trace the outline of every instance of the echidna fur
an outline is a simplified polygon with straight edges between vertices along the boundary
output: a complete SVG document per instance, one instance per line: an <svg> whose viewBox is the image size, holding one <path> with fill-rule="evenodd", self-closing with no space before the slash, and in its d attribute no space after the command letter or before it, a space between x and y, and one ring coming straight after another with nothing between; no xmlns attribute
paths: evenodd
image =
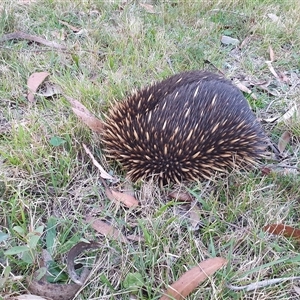
<svg viewBox="0 0 300 300"><path fill-rule="evenodd" d="M266 140L265 135L259 123L256 119L242 93L228 80L219 75L204 71L191 71L178 74L140 90L113 106L105 123L105 130L102 138L104 142L108 156L120 162L127 171L127 175L134 181L154 176L163 184L171 182L177 182L197 180L203 178L209 179L216 171L222 172L229 167L252 164L263 155L266 147Z"/></svg>

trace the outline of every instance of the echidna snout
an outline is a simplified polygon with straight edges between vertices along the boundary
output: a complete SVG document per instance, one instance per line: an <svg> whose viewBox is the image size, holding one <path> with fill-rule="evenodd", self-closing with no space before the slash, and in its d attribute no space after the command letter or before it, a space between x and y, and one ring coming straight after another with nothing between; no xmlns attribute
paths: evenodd
<svg viewBox="0 0 300 300"><path fill-rule="evenodd" d="M197 180L201 178L210 178L214 172L224 170L235 165L253 164L255 160L263 155L266 147L266 139L262 129L241 92L229 81L219 75L204 71L191 71L175 75L136 92L123 101L118 103L110 110L108 118L105 123L105 131L103 135L103 140L109 157L119 161L126 170L129 177L134 181L152 176L164 183Z"/></svg>

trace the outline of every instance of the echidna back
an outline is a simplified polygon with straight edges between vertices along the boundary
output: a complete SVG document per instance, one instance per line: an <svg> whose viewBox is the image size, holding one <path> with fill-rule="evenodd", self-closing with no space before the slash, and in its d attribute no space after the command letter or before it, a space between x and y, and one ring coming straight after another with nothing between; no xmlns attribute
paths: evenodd
<svg viewBox="0 0 300 300"><path fill-rule="evenodd" d="M229 81L218 75L212 73L199 71L192 71L173 76L161 82L142 89L118 104L111 110L110 115L106 122L106 130L103 138L109 156L119 161L127 169L127 173L133 181L153 175L163 183L208 178L216 171L223 171L228 167L232 167L236 164L252 163L265 152L265 136L242 93Z"/></svg>

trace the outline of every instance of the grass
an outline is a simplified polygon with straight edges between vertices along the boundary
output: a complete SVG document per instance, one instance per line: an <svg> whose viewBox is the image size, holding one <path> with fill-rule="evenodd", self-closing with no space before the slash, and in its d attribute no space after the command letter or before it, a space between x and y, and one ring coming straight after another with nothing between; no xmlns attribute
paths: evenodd
<svg viewBox="0 0 300 300"><path fill-rule="evenodd" d="M100 250L89 252L81 262L93 267L93 275L76 299L159 299L166 287L187 270L206 258L220 256L229 260L228 265L202 284L188 299L299 299L290 281L249 292L229 290L224 282L240 285L266 279L299 275L300 265L297 243L291 239L264 233L263 226L273 223L283 223L299 228L299 176L279 171L263 176L259 169L246 172L235 171L210 182L196 182L179 188L189 191L195 200L191 205L167 199L166 193L150 182L137 184L134 189L141 206L134 210L126 209L108 200L100 183L98 173L83 150L82 142L87 144L102 165L113 172L102 151L100 139L77 120L63 97L49 98L37 97L37 103L28 104L26 82L30 74L41 71L51 72L50 81L60 85L66 94L76 99L101 118L114 98L120 100L131 90L184 70L197 69L223 70L227 77L250 78L254 81L270 81L280 94L275 98L254 87L258 100L248 99L259 118L267 118L274 115L282 115L299 97L300 55L299 0L197 1L149 1L157 13L150 13L141 6L139 1L59 1L43 0L25 4L12 0L7 0L0 4L0 35L19 30L67 45L68 51L60 51L22 40L5 42L0 45L0 128L5 128L0 134L0 272L7 280L0 281L1 295L3 299L26 292L26 278L39 268L42 249L47 249L54 261L52 282L66 282L65 269L67 251L80 240L98 240L102 246ZM104 238L84 222L87 213L110 222L125 235L143 236L144 241L125 244ZM299 120L286 124L265 124L265 130L276 140L286 129L293 133L289 148L291 155L284 163L296 165L299 158ZM274 68L295 79L291 86L278 84L264 62L269 59L269 45L275 52ZM38 227L44 232L31 249L31 260L20 255L4 255L4 251L36 241L31 239ZM242 40L251 37L242 49L221 45L220 38L223 34ZM85 31L79 34L74 33L58 21L64 21ZM199 219L198 224L192 225L191 212L194 208ZM135 289L130 282L131 277L138 278L142 283ZM267 14L279 15L279 22L272 21ZM63 144L53 146L52 138L59 138ZM125 182L125 175L117 169L121 182ZM63 42L57 36L65 36Z"/></svg>

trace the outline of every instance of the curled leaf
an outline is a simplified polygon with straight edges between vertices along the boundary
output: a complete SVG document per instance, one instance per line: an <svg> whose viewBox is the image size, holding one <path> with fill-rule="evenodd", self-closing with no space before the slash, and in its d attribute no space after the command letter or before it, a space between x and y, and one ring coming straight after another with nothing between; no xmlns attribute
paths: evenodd
<svg viewBox="0 0 300 300"><path fill-rule="evenodd" d="M30 102L33 102L34 100L34 92L35 94L38 88L50 74L47 72L38 72L30 75L27 82L28 89L28 93L27 97Z"/></svg>

